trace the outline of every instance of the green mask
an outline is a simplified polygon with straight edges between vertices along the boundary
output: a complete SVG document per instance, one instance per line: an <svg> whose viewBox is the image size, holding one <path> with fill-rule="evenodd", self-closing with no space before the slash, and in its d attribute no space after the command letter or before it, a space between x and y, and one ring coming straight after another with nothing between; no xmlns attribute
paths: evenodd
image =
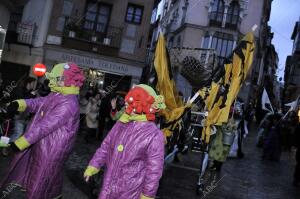
<svg viewBox="0 0 300 199"><path fill-rule="evenodd" d="M58 85L57 82L63 77L64 67L66 64L67 63L63 63L55 65L53 69L52 69L50 73L47 72L46 74L46 78L49 79L49 86L50 88L55 87L59 86Z"/></svg>
<svg viewBox="0 0 300 199"><path fill-rule="evenodd" d="M66 63L61 63L54 66L50 73L46 73L46 78L49 79L49 86L52 92L55 92L60 93L64 95L73 94L79 94L79 88L77 87L72 86L70 87L64 87L58 86L58 81L64 81L64 77L63 75L65 67L69 65Z"/></svg>

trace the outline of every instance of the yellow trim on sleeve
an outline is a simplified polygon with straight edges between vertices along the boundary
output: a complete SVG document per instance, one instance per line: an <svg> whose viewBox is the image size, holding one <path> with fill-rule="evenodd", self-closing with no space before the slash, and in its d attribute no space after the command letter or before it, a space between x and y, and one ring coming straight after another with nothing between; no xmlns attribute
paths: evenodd
<svg viewBox="0 0 300 199"><path fill-rule="evenodd" d="M21 100L16 100L16 101L18 104L19 105L18 110L20 112L24 112L25 111L27 106L25 100L23 99L19 99Z"/></svg>
<svg viewBox="0 0 300 199"><path fill-rule="evenodd" d="M92 166L88 166L84 173L85 178L87 176L92 176L96 174L101 170L99 169L98 169Z"/></svg>
<svg viewBox="0 0 300 199"><path fill-rule="evenodd" d="M142 194L141 197L141 199L153 199L155 198L148 197Z"/></svg>
<svg viewBox="0 0 300 199"><path fill-rule="evenodd" d="M14 142L15 144L21 151L29 147L30 145L30 143L26 140L24 136L22 136L19 138Z"/></svg>

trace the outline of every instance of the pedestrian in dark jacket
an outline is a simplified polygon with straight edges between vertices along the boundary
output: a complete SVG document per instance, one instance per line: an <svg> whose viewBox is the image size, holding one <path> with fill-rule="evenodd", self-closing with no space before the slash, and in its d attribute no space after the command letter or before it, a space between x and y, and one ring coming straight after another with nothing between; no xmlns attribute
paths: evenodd
<svg viewBox="0 0 300 199"><path fill-rule="evenodd" d="M298 186L300 182L300 122L299 122L300 120L298 120L298 123L295 130L295 142L296 140L295 144L297 145L295 145L297 149L296 154L296 163L297 161L294 174L294 186Z"/></svg>
<svg viewBox="0 0 300 199"><path fill-rule="evenodd" d="M276 114L270 116L270 122L265 133L266 133L264 140L264 144L263 159L273 160L274 161L278 161L280 160L281 150L281 143L280 124L280 115Z"/></svg>

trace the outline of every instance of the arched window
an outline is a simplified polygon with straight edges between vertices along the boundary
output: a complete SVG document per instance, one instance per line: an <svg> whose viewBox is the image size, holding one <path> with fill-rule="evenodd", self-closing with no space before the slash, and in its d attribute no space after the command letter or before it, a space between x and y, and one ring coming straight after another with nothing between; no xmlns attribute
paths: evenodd
<svg viewBox="0 0 300 199"><path fill-rule="evenodd" d="M223 18L224 12L224 1L222 0L215 0L211 10L210 17L210 23L216 25L222 25Z"/></svg>
<svg viewBox="0 0 300 199"><path fill-rule="evenodd" d="M237 1L233 1L230 5L230 6L228 10L226 21L226 26L229 27L236 28L239 20L239 13L240 7L238 2Z"/></svg>

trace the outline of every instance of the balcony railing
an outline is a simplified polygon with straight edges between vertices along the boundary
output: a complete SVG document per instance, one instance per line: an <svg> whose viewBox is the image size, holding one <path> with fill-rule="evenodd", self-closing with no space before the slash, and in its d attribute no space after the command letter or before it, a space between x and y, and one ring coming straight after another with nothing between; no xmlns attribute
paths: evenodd
<svg viewBox="0 0 300 199"><path fill-rule="evenodd" d="M209 15L209 20L210 18L209 24L212 26L222 26L223 16L224 15L223 12L211 12Z"/></svg>
<svg viewBox="0 0 300 199"><path fill-rule="evenodd" d="M121 42L123 30L118 27L108 26L105 28L105 32L98 32L93 30L89 30L85 29L81 26L76 25L72 25L66 23L64 29L62 44L62 46L69 48L97 53L109 56L118 56L120 45L121 47Z"/></svg>
<svg viewBox="0 0 300 199"><path fill-rule="evenodd" d="M5 42L9 44L14 43L20 44L24 44L32 47L35 34L36 26L35 24L19 22L19 23L16 24L16 28L12 30L8 30L6 36Z"/></svg>
<svg viewBox="0 0 300 199"><path fill-rule="evenodd" d="M18 42L23 44L32 45L35 28L35 24L27 23L18 23L17 30L18 36L17 40Z"/></svg>

